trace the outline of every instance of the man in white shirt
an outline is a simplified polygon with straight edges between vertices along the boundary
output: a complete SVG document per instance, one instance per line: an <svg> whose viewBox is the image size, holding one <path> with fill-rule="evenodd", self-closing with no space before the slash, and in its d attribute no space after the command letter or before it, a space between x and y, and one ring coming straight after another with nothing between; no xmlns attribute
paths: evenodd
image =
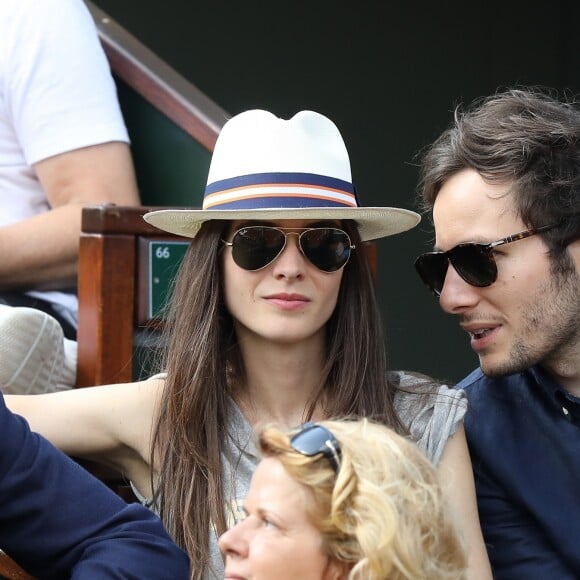
<svg viewBox="0 0 580 580"><path fill-rule="evenodd" d="M0 308L0 352L0 385L7 392L34 392L47 389L47 384L23 385L19 359L29 357L29 365L38 365L45 355L30 358L28 347L43 339L44 327L50 332L52 345L59 331L52 318L57 319L67 339L75 340L77 303L75 291L82 205L109 202L121 205L137 205L139 200L127 133L116 96L116 89L91 16L82 0L3 0L0 10L0 177L0 303L14 307L30 307L49 313L50 319L26 310ZM75 345L65 342L67 357L74 372ZM74 383L74 373L63 378L65 383ZM3 319L11 333L2 331Z"/></svg>

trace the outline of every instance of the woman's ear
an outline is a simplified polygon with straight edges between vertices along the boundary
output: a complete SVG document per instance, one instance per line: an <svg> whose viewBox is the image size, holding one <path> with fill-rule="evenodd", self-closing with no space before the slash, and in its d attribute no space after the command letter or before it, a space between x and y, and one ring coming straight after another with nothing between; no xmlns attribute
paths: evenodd
<svg viewBox="0 0 580 580"><path fill-rule="evenodd" d="M323 580L346 580L348 576L351 566L348 562L340 561L330 557L323 576Z"/></svg>

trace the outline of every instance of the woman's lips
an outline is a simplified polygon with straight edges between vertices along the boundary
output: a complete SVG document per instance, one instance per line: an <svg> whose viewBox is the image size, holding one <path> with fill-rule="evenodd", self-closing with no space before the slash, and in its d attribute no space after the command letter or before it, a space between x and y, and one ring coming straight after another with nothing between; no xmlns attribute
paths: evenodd
<svg viewBox="0 0 580 580"><path fill-rule="evenodd" d="M290 311L302 308L305 305L311 301L308 298L302 295L298 294L277 293L265 297L265 301L282 310Z"/></svg>

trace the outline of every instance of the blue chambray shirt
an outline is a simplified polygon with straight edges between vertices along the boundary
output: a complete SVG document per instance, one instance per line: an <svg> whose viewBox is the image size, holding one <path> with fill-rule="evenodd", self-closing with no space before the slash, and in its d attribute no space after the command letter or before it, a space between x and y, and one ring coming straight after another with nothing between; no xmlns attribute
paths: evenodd
<svg viewBox="0 0 580 580"><path fill-rule="evenodd" d="M503 377L487 377L478 369L456 385L467 393L469 408L465 420L465 428L473 465L481 524L495 578L499 580L568 580L580 578L580 399L569 394L545 370L535 367L524 372Z"/></svg>

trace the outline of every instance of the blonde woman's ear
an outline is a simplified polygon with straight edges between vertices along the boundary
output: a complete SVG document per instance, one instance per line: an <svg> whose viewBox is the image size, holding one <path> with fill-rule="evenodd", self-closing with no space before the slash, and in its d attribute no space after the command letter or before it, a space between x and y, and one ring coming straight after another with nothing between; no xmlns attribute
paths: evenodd
<svg viewBox="0 0 580 580"><path fill-rule="evenodd" d="M348 563L329 558L329 560L325 572L323 576L323 580L347 580L351 567Z"/></svg>

